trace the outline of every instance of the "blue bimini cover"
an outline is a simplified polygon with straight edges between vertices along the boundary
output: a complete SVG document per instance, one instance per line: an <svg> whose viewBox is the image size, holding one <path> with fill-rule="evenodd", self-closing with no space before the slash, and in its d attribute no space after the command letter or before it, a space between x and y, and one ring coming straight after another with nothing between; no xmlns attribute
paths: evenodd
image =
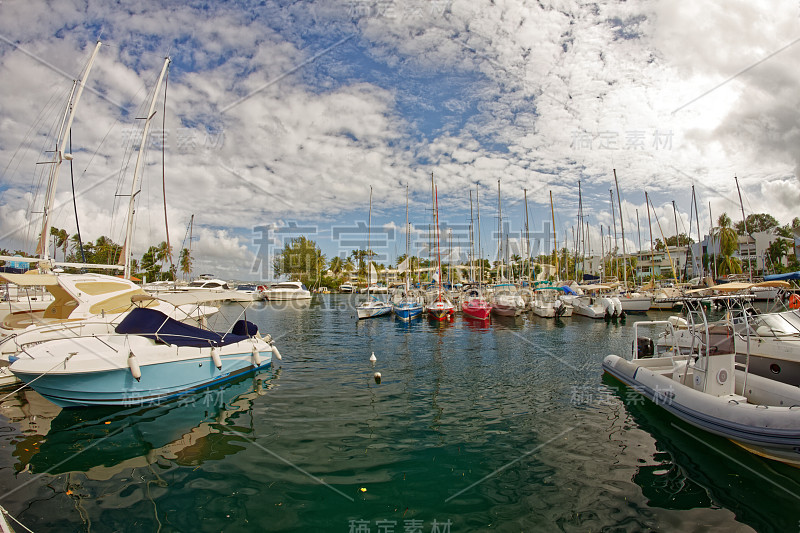
<svg viewBox="0 0 800 533"><path fill-rule="evenodd" d="M173 345L197 347L222 346L235 343L249 338L248 333L256 334L258 327L249 322L239 321L234 326L233 331L240 334L229 333L223 334L195 327L175 320L156 310L136 307L115 328L116 333L139 335L161 342Z"/></svg>
<svg viewBox="0 0 800 533"><path fill-rule="evenodd" d="M796 280L800 280L800 271L795 271L797 272L793 272L781 274L765 275L764 278L765 281L772 281L776 280L783 281Z"/></svg>

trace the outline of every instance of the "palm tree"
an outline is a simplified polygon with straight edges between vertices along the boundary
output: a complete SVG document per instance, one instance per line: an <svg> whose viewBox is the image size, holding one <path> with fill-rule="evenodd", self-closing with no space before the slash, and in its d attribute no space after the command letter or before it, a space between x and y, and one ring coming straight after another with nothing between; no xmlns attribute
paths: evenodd
<svg viewBox="0 0 800 533"><path fill-rule="evenodd" d="M718 227L716 230L720 251L720 257L718 263L718 274L724 275L729 274L737 274L742 272L741 263L739 259L732 256L738 249L738 236L732 225L730 217L725 212L718 217Z"/></svg>
<svg viewBox="0 0 800 533"><path fill-rule="evenodd" d="M775 272L780 272L783 268L782 261L781 263L782 258L788 255L789 251L789 241L781 238L778 238L777 240L770 244L767 253L770 259L771 265Z"/></svg>
<svg viewBox="0 0 800 533"><path fill-rule="evenodd" d="M54 248L55 248L53 256L53 259L55 259L56 252L60 247L63 251L63 260L67 261L66 260L66 253L67 245L69 241L69 236L66 230L57 228L53 226L50 229L50 235L53 236Z"/></svg>
<svg viewBox="0 0 800 533"><path fill-rule="evenodd" d="M189 249L184 248L180 250L179 258L179 262L183 280L184 279L191 275L192 265L192 258Z"/></svg>
<svg viewBox="0 0 800 533"><path fill-rule="evenodd" d="M172 255L172 247L167 245L166 241L162 241L157 247L156 256L156 260L160 262L163 271L164 262L168 259L172 260L171 259Z"/></svg>
<svg viewBox="0 0 800 533"><path fill-rule="evenodd" d="M342 272L344 268L344 261L342 257L338 256L335 256L330 260L329 269L334 276L338 278Z"/></svg>

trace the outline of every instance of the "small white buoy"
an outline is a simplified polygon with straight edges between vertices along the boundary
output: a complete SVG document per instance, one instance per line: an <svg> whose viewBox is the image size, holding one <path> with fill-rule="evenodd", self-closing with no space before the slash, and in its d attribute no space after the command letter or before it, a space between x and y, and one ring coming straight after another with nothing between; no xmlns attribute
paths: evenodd
<svg viewBox="0 0 800 533"><path fill-rule="evenodd" d="M252 350L252 356L253 364L257 367L261 365L261 359L259 350L254 346Z"/></svg>
<svg viewBox="0 0 800 533"><path fill-rule="evenodd" d="M132 375L137 382L140 381L142 375L138 361L133 352L129 352L128 361L128 365Z"/></svg>
<svg viewBox="0 0 800 533"><path fill-rule="evenodd" d="M211 352L211 357L214 364L217 368L219 370L221 370L222 366L221 358L220 357L216 347L212 347Z"/></svg>
<svg viewBox="0 0 800 533"><path fill-rule="evenodd" d="M273 354L277 360L282 360L282 358L277 346L273 345L271 346Z"/></svg>
<svg viewBox="0 0 800 533"><path fill-rule="evenodd" d="M373 351L369 359L373 366L377 360L375 355Z"/></svg>
<svg viewBox="0 0 800 533"><path fill-rule="evenodd" d="M374 379L377 385L381 383L381 379L382 377L380 372L375 372L374 375Z"/></svg>

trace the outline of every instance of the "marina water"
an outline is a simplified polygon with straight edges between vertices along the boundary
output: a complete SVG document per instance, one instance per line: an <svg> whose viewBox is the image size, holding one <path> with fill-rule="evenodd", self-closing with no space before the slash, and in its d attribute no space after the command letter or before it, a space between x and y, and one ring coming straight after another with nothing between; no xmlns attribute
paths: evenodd
<svg viewBox="0 0 800 533"><path fill-rule="evenodd" d="M695 430L601 373L602 358L609 353L629 355L634 320L667 318L657 311L619 323L575 317L558 321L525 316L477 324L458 317L451 323L402 322L392 317L361 321L355 319L356 296L321 295L308 305L261 303L247 311L247 319L274 336L284 358L267 371L160 405L119 409L59 409L28 389L10 396L0 404L0 504L32 531L308 531L410 533L485 531L797 531L800 526L800 471L753 455L726 440ZM227 305L222 313L235 318L241 308Z"/></svg>

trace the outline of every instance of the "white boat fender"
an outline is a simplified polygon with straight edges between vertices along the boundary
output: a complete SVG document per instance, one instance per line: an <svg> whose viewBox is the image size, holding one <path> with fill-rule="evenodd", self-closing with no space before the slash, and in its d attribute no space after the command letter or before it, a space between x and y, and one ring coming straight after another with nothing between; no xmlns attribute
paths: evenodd
<svg viewBox="0 0 800 533"><path fill-rule="evenodd" d="M140 381L142 373L141 372L140 366L136 357L131 350L128 357L128 364L132 377L138 382Z"/></svg>
<svg viewBox="0 0 800 533"><path fill-rule="evenodd" d="M211 350L211 358L214 364L218 370L221 370L222 366L222 364L221 359L216 347L214 346Z"/></svg>
<svg viewBox="0 0 800 533"><path fill-rule="evenodd" d="M273 343L271 346L272 352L274 356L277 360L282 360L281 354L280 353L277 347Z"/></svg>
<svg viewBox="0 0 800 533"><path fill-rule="evenodd" d="M253 365L257 367L261 365L261 359L259 350L254 346L253 345L252 351L252 355Z"/></svg>

